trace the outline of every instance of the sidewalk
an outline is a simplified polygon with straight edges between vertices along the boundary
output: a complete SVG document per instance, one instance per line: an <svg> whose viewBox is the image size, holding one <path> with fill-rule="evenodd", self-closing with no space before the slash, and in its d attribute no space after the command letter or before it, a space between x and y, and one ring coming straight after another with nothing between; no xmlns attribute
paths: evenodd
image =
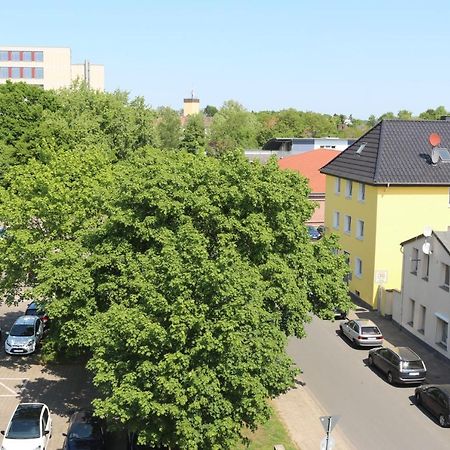
<svg viewBox="0 0 450 450"><path fill-rule="evenodd" d="M302 450L318 450L322 440L326 434L319 418L327 414L317 400L314 395L303 383L300 375L296 380L297 386L273 401L274 406L287 429L291 438L298 448ZM333 450L357 450L348 440L341 431L338 423L331 433L335 443Z"/></svg>
<svg viewBox="0 0 450 450"><path fill-rule="evenodd" d="M303 384L301 375L297 378L296 387L274 400L273 404L285 425L294 443L302 450L320 450L320 443L325 436L325 432L318 418L327 414L308 387ZM373 320L381 329L385 338L385 347L399 346L405 346L409 347L419 354L426 364L428 373L426 383L450 383L450 362L404 330L401 330L395 322L378 314L378 312L356 307L356 311L349 313L349 319L361 318ZM335 443L334 450L355 450L355 448L340 429L338 423L332 432Z"/></svg>

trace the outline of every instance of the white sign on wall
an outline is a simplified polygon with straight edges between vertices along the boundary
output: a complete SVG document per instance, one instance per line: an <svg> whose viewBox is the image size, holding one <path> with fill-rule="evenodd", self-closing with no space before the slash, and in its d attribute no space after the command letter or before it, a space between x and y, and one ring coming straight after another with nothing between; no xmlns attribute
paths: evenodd
<svg viewBox="0 0 450 450"><path fill-rule="evenodd" d="M380 285L383 284L387 283L388 277L388 271L386 270L377 270L375 273L375 283Z"/></svg>

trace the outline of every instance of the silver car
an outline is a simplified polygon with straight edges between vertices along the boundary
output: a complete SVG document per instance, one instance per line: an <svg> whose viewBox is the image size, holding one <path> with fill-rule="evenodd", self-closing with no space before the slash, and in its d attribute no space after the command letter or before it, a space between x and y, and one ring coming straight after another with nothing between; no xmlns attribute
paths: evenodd
<svg viewBox="0 0 450 450"><path fill-rule="evenodd" d="M39 317L35 316L20 316L14 323L9 333L7 333L7 338L5 342L5 351L9 354L30 354L34 352L43 335L43 324Z"/></svg>
<svg viewBox="0 0 450 450"><path fill-rule="evenodd" d="M340 323L340 329L342 334L348 338L355 347L363 346L366 347L370 347L381 346L383 343L383 336L380 330L372 321L368 320L356 319L358 320L349 320Z"/></svg>

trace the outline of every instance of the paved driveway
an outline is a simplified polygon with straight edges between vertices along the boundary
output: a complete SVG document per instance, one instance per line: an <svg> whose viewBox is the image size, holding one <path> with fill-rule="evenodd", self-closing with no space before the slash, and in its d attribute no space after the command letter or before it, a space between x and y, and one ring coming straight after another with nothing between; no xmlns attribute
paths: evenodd
<svg viewBox="0 0 450 450"><path fill-rule="evenodd" d="M4 351L4 338L3 336L0 351L0 429L4 430L16 405L20 402L42 402L48 405L53 419L53 435L50 443L49 450L57 450L62 448L63 438L62 433L66 431L69 416L74 409L88 407L93 393L88 373L81 364L70 364L42 366L39 362L39 355L23 356L9 356ZM22 304L18 306L9 307L5 305L0 305L0 326L3 332L8 331L16 318L26 309L26 305Z"/></svg>
<svg viewBox="0 0 450 450"><path fill-rule="evenodd" d="M367 450L396 450L400 449L419 450L427 449L442 450L450 448L450 429L443 429L425 412L417 407L413 402L414 387L395 387L388 384L384 376L367 366L367 356L368 350L352 348L348 341L339 335L339 322L323 321L316 318L307 328L307 336L304 340L290 339L289 352L303 372L302 377L303 381L329 415L340 415L339 424L342 431L355 448ZM378 317L375 313L359 312L360 317L370 318L378 324L389 344L399 346L403 345L411 347L425 360L428 370L427 382L450 383L450 364L431 353L422 345L405 333L400 331L392 322Z"/></svg>

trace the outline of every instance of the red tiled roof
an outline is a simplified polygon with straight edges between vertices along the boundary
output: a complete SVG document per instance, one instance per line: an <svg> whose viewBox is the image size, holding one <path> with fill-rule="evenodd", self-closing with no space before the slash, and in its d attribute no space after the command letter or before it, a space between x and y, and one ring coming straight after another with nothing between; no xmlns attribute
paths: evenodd
<svg viewBox="0 0 450 450"><path fill-rule="evenodd" d="M326 180L325 175L319 172L320 169L341 153L335 150L321 149L314 149L314 150L286 157L282 159L278 160L278 164L281 169L289 169L294 170L309 179L312 193L324 193L325 191Z"/></svg>

